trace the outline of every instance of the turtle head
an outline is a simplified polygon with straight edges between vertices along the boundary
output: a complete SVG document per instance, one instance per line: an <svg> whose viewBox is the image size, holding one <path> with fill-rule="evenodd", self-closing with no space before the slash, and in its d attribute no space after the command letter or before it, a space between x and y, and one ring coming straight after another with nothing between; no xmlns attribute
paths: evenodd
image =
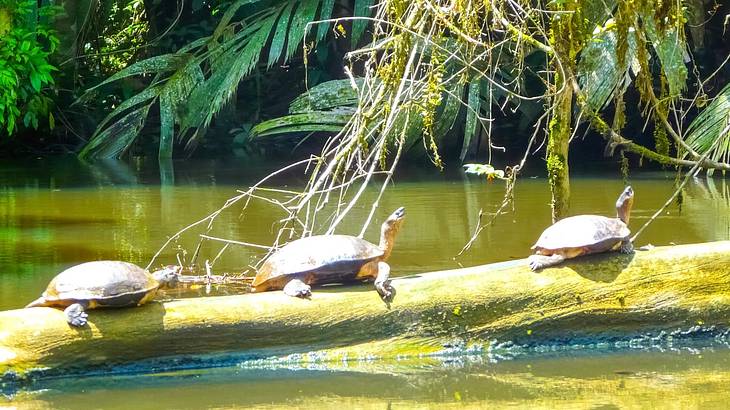
<svg viewBox="0 0 730 410"><path fill-rule="evenodd" d="M631 186L627 186L619 197L616 203L617 216L623 222L628 225L629 221L630 214L634 199L634 192Z"/></svg>
<svg viewBox="0 0 730 410"><path fill-rule="evenodd" d="M391 214L382 225L381 228L380 248L384 251L383 260L386 260L389 256L391 252L397 235L401 227L405 217L405 207L400 207Z"/></svg>
<svg viewBox="0 0 730 410"><path fill-rule="evenodd" d="M168 265L162 269L152 273L153 276L159 283L160 288L175 288L179 280L179 275L181 268L175 265Z"/></svg>

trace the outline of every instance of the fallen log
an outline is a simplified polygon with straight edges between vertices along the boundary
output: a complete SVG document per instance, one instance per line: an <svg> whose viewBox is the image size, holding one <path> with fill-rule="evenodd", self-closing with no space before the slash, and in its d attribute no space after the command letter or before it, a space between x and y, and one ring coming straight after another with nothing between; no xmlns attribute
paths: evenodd
<svg viewBox="0 0 730 410"><path fill-rule="evenodd" d="M302 357L320 360L336 360L379 357L406 357L442 352L454 347L484 349L496 340L525 344L621 339L632 335L702 326L724 327L730 319L730 241L663 247L628 255L612 254L594 255L567 261L558 267L532 273L523 260L414 275L393 280L397 293L392 303L385 305L370 285L333 286L316 289L310 300L287 297L281 292L173 300L152 303L138 308L89 311L89 325L79 329L68 326L61 310L49 308L22 309L0 312L0 374L22 376L40 368L45 375L126 364L162 357L172 363L185 357L235 352L248 358L256 358L316 352Z"/></svg>

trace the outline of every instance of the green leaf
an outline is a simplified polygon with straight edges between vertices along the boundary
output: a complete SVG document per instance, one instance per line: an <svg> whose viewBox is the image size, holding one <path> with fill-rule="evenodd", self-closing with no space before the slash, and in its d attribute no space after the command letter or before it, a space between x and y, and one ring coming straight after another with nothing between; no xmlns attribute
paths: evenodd
<svg viewBox="0 0 730 410"><path fill-rule="evenodd" d="M730 132L720 134L730 123L730 83L728 83L715 98L692 122L688 128L685 139L688 145L694 150L701 155L707 152L715 143L718 138L722 139L714 147L709 157L715 161L730 162ZM683 155L686 157L687 153Z"/></svg>
<svg viewBox="0 0 730 410"><path fill-rule="evenodd" d="M213 116L236 90L241 79L250 73L259 60L261 52L268 38L278 15L272 12L268 17L258 22L256 32L249 37L242 47L238 44L228 49L220 59L220 63L215 66L213 75L194 89L191 94L183 129L203 127L207 127Z"/></svg>
<svg viewBox="0 0 730 410"><path fill-rule="evenodd" d="M99 84L87 90L87 92L91 91L111 82L124 78L135 75L166 72L175 70L185 65L191 59L191 55L187 54L166 54L153 57L135 63L116 73Z"/></svg>
<svg viewBox="0 0 730 410"><path fill-rule="evenodd" d="M600 111L610 102L616 93L625 91L630 83L628 71L632 65L638 67L636 60L637 49L636 44L636 38L633 32L629 32L627 54L625 59L626 67L618 67L618 58L616 54L617 38L615 31L608 30L597 33L585 47L581 54L577 72L582 90L587 97L587 103L593 110Z"/></svg>
<svg viewBox="0 0 730 410"><path fill-rule="evenodd" d="M259 123L251 129L250 137L252 138L278 134L307 131L338 132L344 127L351 118L353 113L344 113L340 111L316 111L314 112L304 113L289 115Z"/></svg>
<svg viewBox="0 0 730 410"><path fill-rule="evenodd" d="M458 115L461 105L461 100L457 97L451 94L447 94L441 105L441 112L437 114L435 121L436 126L434 128L434 136L437 140L437 143L444 137L453 126Z"/></svg>
<svg viewBox="0 0 730 410"><path fill-rule="evenodd" d="M667 80L669 87L670 96L677 97L683 92L686 87L686 81L688 73L684 58L687 46L684 36L679 34L675 27L669 27L662 32L658 31L653 16L648 16L644 15L642 20L644 23L643 27L645 32L661 62L662 70Z"/></svg>
<svg viewBox="0 0 730 410"><path fill-rule="evenodd" d="M596 26L604 26L607 20L612 17L612 12L616 5L617 0L581 0L581 13L583 18L591 24L590 29Z"/></svg>
<svg viewBox="0 0 730 410"><path fill-rule="evenodd" d="M79 155L82 158L118 158L126 152L134 141L144 124L148 111L152 104L151 103L142 106L130 112L109 127L95 133Z"/></svg>
<svg viewBox="0 0 730 410"><path fill-rule="evenodd" d="M286 59L288 60L292 56L299 46L306 34L307 24L314 19L319 4L319 0L302 0L294 15L289 29Z"/></svg>
<svg viewBox="0 0 730 410"><path fill-rule="evenodd" d="M326 20L331 18L331 17L335 2L334 0L323 0L319 16L319 20ZM324 38L328 31L332 23L319 23L317 29L316 43L320 41Z"/></svg>
<svg viewBox="0 0 730 410"><path fill-rule="evenodd" d="M35 71L31 71L30 74L30 81L33 88L36 92L40 92L41 88L41 76Z"/></svg>
<svg viewBox="0 0 730 410"><path fill-rule="evenodd" d="M155 98L158 97L162 89L162 86L151 86L130 98L124 101L110 113L97 125L97 129L95 133L97 133L102 129L108 125L111 120L121 115L131 108ZM153 102L152 100L149 104Z"/></svg>
<svg viewBox="0 0 730 410"><path fill-rule="evenodd" d="M162 92L160 96L160 136L158 158L172 158L174 134L174 125L173 106L174 104L168 92Z"/></svg>
<svg viewBox="0 0 730 410"><path fill-rule="evenodd" d="M278 61L283 51L289 26L292 10L296 2L289 2L281 12L270 47L269 58L267 67L270 67Z"/></svg>
<svg viewBox="0 0 730 410"><path fill-rule="evenodd" d="M335 80L329 81L319 84L296 98L290 105L289 111L291 114L308 112L313 111L326 111L337 107L352 106L357 105L358 97L356 91L353 89L349 79ZM359 78L355 80L358 85L363 84L363 79Z"/></svg>
<svg viewBox="0 0 730 410"><path fill-rule="evenodd" d="M480 93L481 84L481 78L475 78L469 83L466 119L464 134L460 159L463 162L468 152L470 146L471 140L478 130L477 124L478 124L477 118L481 107Z"/></svg>
<svg viewBox="0 0 730 410"><path fill-rule="evenodd" d="M368 24L368 21L358 19L352 21L351 46L356 49L358 43ZM373 4L373 0L355 0L354 9L354 17L370 17L371 13L370 8Z"/></svg>
<svg viewBox="0 0 730 410"><path fill-rule="evenodd" d="M218 36L219 38L227 28L231 20L235 15L238 10L242 7L249 4L260 2L262 0L238 0L227 8L216 28L212 37L213 40L217 40Z"/></svg>

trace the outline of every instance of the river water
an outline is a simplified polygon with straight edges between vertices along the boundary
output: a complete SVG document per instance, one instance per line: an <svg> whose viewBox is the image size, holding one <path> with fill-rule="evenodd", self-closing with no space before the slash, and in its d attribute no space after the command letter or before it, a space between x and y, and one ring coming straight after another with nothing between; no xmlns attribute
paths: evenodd
<svg viewBox="0 0 730 410"><path fill-rule="evenodd" d="M546 355L524 355L512 358L470 357L393 366L386 363L364 369L230 368L147 375L62 379L46 382L39 390L1 399L0 404L56 408L187 408L286 405L323 408L357 407L361 408L470 406L563 407L652 407L659 400L678 408L723 405L730 397L725 387L730 379L729 353L722 342L709 345ZM102 259L125 260L145 266L167 238L185 226L203 218L272 169L271 165L238 162L184 161L162 170L141 162L104 162L88 166L72 159L36 160L0 164L0 310L19 308L39 296L52 276L76 263ZM378 224L399 205L407 208L407 218L390 260L394 276L522 258L530 254L530 247L550 221L549 190L543 175L526 171L516 186L514 204L478 237L471 249L460 257L456 256L475 230L480 208L488 215L496 211L503 199L504 183L453 173L440 174L428 169L403 169L381 202L376 218L364 237L377 243ZM638 239L636 244L666 245L730 239L730 189L725 180L701 178L691 181L683 192L681 203L674 202ZM259 244L270 244L282 213L267 203L253 201L243 214L235 205L216 220L208 235ZM614 173L573 178L571 213L615 214L614 204L625 183ZM668 172L634 172L628 180L636 192L630 227L636 231L673 192L676 174ZM222 244L208 241L202 247L198 261L214 260L214 273L242 273L255 264L263 252L248 247L231 247L216 259ZM201 230L194 230L164 250L153 266L191 259ZM376 191L372 190L336 232L358 234ZM236 293L236 289L221 287L209 289L194 287L174 296ZM301 176L293 175L272 182L271 187L295 189L303 184Z"/></svg>

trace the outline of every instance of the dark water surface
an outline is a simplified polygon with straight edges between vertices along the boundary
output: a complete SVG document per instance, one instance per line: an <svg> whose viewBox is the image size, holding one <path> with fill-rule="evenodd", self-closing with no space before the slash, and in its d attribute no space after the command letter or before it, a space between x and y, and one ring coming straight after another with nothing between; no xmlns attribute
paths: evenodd
<svg viewBox="0 0 730 410"><path fill-rule="evenodd" d="M674 400L672 408L713 406L727 403L730 371L728 350L716 346L708 350L600 354L578 358L570 356L490 363L480 359L473 363L450 364L426 362L403 369L378 372L297 370L223 369L150 376L94 378L57 381L44 391L8 403L51 408L182 408L287 405L324 408L483 406L552 407L559 406L620 408L653 406L655 400ZM52 276L73 264L100 259L126 260L144 266L171 234L218 209L226 200L256 181L272 165L206 161L177 162L163 172L144 163L107 162L91 166L71 160L31 160L0 163L0 310L19 308L39 296ZM527 257L531 245L550 221L549 190L545 179L525 174L515 189L515 206L483 232L469 253L454 259L477 225L479 209L493 213L503 200L504 184L458 174L436 174L429 170L404 170L380 203L378 215L365 237L377 243L378 225L395 207L406 206L408 216L390 261L395 276ZM693 180L684 190L681 205L673 204L639 237L637 244L665 245L730 239L730 188L722 178ZM262 202L253 202L243 215L236 206L220 216L209 235L253 243L270 244L281 212ZM573 178L571 212L615 215L614 202L624 186L620 178L615 175ZM671 172L637 173L628 180L637 192L630 227L637 230L673 192L675 175ZM261 255L260 251L236 246L227 250L212 268L217 273L246 271ZM196 241L195 231L164 252L156 265L175 262L176 257L190 258ZM367 198L337 231L357 235L369 209ZM300 176L278 179L271 186L292 189L304 184ZM200 260L213 259L221 247L215 242L202 247ZM204 294L205 289L192 289L186 295ZM231 289L218 288L212 294L228 293Z"/></svg>

